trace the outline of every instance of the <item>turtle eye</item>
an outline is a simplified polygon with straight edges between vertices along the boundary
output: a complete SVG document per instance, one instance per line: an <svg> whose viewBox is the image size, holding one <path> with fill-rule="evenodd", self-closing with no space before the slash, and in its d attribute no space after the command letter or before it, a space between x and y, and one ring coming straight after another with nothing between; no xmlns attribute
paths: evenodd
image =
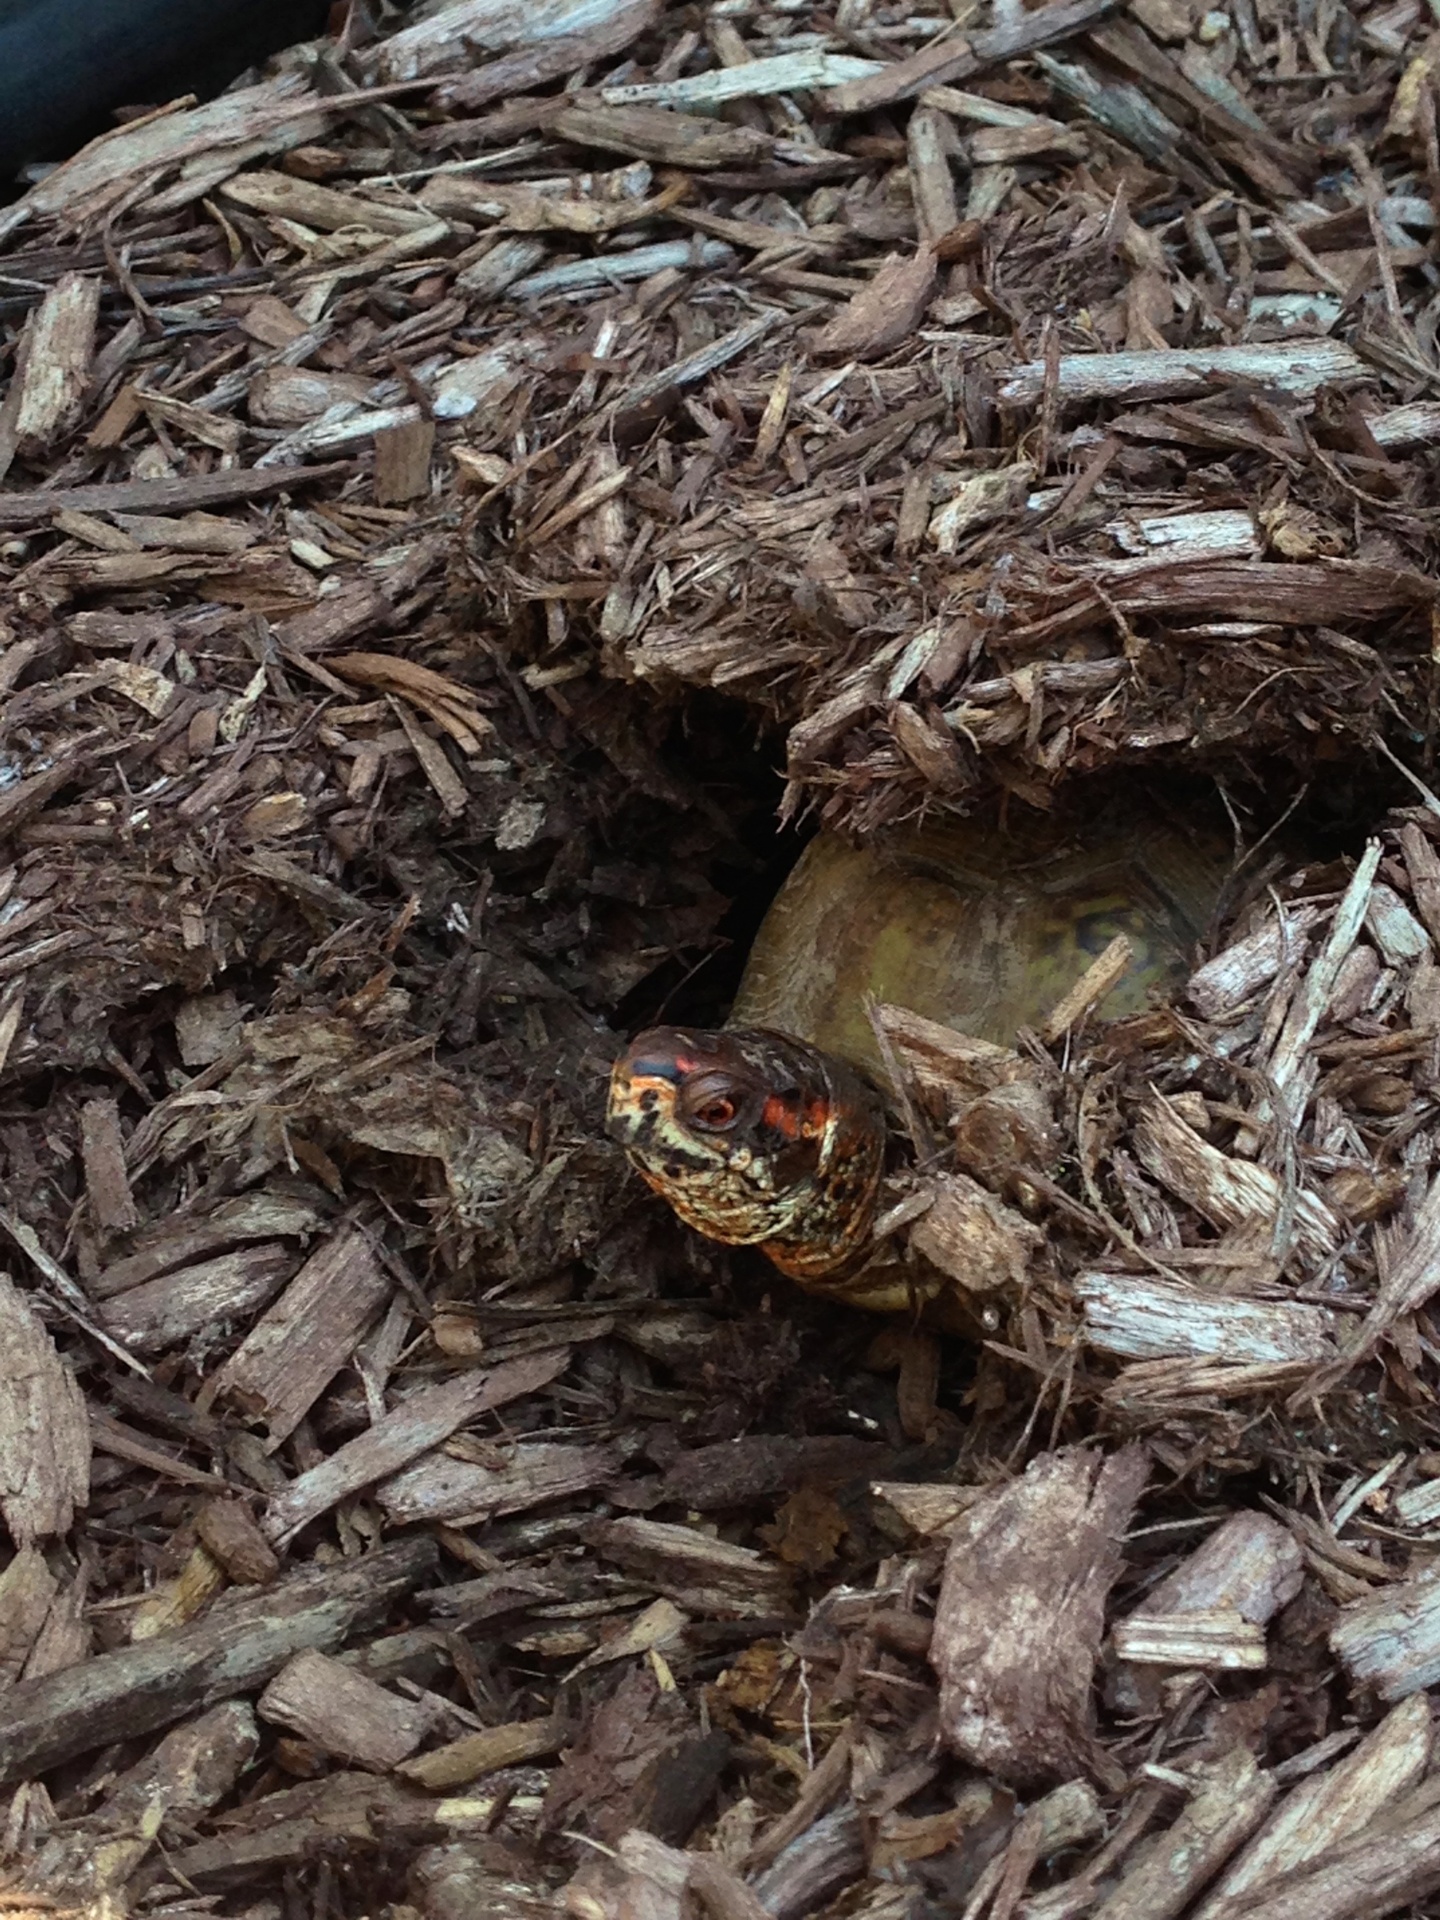
<svg viewBox="0 0 1440 1920"><path fill-rule="evenodd" d="M740 1117L741 1103L734 1090L716 1075L706 1075L688 1090L683 1105L685 1119L700 1130L710 1132L725 1132L734 1126Z"/></svg>

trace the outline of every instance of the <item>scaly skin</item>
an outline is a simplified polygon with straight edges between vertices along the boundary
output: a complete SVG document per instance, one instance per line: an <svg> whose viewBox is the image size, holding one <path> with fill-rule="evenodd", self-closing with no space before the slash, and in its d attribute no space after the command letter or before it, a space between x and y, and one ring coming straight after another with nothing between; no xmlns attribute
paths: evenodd
<svg viewBox="0 0 1440 1920"><path fill-rule="evenodd" d="M858 1076L827 1053L763 1028L711 1031L658 1027L641 1033L615 1062L606 1124L643 1177L689 1226L722 1243L755 1245L788 1277L813 1290L838 1292L867 1257L885 1155L886 1131L880 1099Z"/></svg>

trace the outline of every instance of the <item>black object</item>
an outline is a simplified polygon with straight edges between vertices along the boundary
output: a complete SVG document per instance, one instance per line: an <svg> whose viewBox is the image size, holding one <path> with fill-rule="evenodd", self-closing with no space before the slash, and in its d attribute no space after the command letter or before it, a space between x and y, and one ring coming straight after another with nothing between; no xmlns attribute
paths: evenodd
<svg viewBox="0 0 1440 1920"><path fill-rule="evenodd" d="M330 0L0 0L0 193L24 163L60 160L85 141L114 124L113 111L122 106L159 104L182 93L214 94L250 65L282 47L317 35L325 26Z"/></svg>

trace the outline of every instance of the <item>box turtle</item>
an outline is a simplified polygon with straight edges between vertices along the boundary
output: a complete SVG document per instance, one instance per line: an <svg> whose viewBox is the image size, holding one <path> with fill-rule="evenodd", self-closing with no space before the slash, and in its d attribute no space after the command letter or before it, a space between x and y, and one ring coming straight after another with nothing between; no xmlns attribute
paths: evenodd
<svg viewBox="0 0 1440 1920"><path fill-rule="evenodd" d="M892 833L860 848L826 832L811 841L768 912L752 951L728 1025L717 1031L660 1026L639 1034L614 1065L607 1123L646 1182L694 1229L728 1244L754 1244L799 1285L862 1305L893 1307L896 1288L864 1279L886 1154L885 1074L868 1011L873 1000L898 1005L980 1039L1011 1046L1020 1026L1037 1026L1119 933L1133 944L1133 963L1099 1008L1110 1019L1141 1011L1156 992L1182 979L1191 949L1209 921L1229 866L1222 846L1154 816L1099 819L1077 836L1044 822L1006 833L957 819Z"/></svg>

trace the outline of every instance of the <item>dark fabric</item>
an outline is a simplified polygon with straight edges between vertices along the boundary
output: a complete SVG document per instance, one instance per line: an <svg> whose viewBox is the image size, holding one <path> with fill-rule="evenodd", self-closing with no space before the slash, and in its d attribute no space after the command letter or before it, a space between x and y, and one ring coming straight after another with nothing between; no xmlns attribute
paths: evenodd
<svg viewBox="0 0 1440 1920"><path fill-rule="evenodd" d="M264 55L323 30L328 0L0 0L0 184L8 182L22 163L59 159L110 124L113 111L121 106L160 103L183 92L214 93Z"/></svg>

